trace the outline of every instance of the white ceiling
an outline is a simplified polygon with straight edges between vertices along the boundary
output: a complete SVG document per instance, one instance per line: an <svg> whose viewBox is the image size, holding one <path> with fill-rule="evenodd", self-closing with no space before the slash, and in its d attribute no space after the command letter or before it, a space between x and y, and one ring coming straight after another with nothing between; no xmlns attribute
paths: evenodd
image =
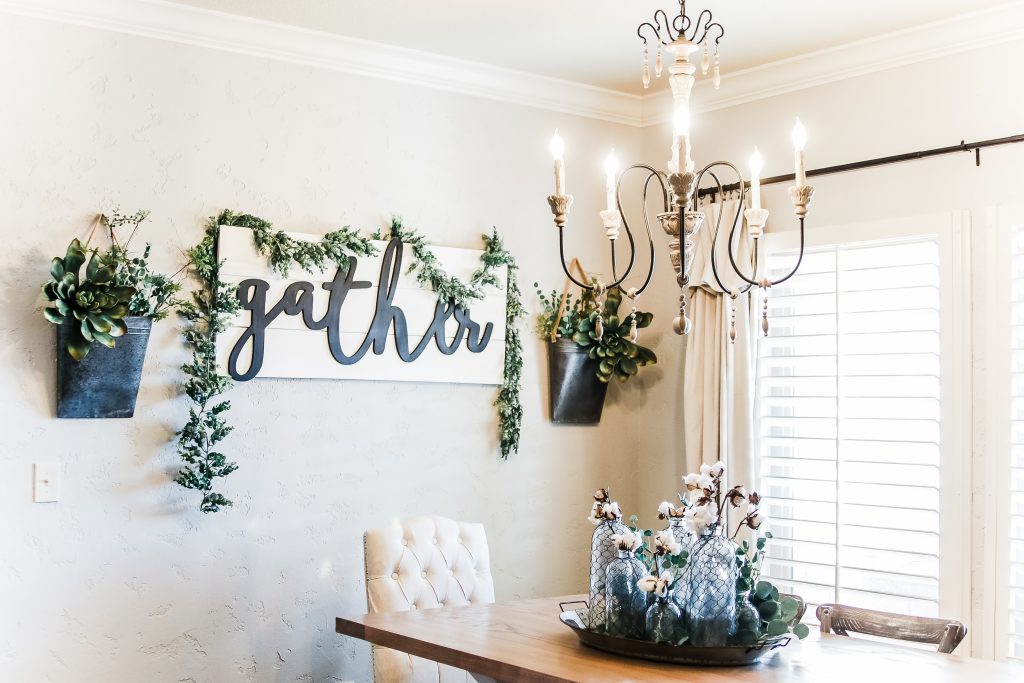
<svg viewBox="0 0 1024 683"><path fill-rule="evenodd" d="M640 84L641 43L634 29L649 18L657 8L677 9L677 0L434 0L203 0L173 0L177 3L385 43L635 94L644 93ZM722 44L722 73L740 70L996 6L1010 4L1002 0L688 0L688 13L695 17L706 6L727 29Z"/></svg>

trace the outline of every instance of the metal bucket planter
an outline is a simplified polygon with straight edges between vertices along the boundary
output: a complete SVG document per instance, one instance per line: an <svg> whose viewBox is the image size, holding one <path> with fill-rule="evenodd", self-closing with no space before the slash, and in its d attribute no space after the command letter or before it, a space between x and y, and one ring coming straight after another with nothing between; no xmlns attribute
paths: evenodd
<svg viewBox="0 0 1024 683"><path fill-rule="evenodd" d="M57 418L128 418L133 416L153 320L145 317L126 317L128 332L117 340L114 349L95 343L83 361L75 361L66 350L71 325L79 324L73 318L58 326L57 331Z"/></svg>
<svg viewBox="0 0 1024 683"><path fill-rule="evenodd" d="M559 338L554 342L548 342L549 375L549 392L552 422L558 424L597 424L600 420L607 391L607 384L600 381L597 375L598 361L589 359L587 352L570 339Z"/></svg>

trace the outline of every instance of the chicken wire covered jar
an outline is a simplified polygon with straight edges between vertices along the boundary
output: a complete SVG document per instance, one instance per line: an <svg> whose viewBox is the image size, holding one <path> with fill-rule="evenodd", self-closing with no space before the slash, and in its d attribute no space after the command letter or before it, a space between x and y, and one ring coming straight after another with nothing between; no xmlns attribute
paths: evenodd
<svg viewBox="0 0 1024 683"><path fill-rule="evenodd" d="M644 636L644 623L648 600L648 594L641 590L636 583L649 573L643 563L635 557L634 552L619 549L617 558L608 565L605 594L606 630L609 635L639 639Z"/></svg>
<svg viewBox="0 0 1024 683"><path fill-rule="evenodd" d="M653 642L676 644L679 639L685 625L683 612L671 596L656 596L653 602L647 610L645 618L645 638Z"/></svg>
<svg viewBox="0 0 1024 683"><path fill-rule="evenodd" d="M723 535L718 527L713 528L696 540L691 551L685 579L685 608L690 628L690 644L697 646L724 646L736 632L736 585L738 573L736 562L737 545Z"/></svg>
<svg viewBox="0 0 1024 683"><path fill-rule="evenodd" d="M628 533L628 528L618 519L600 521L595 527L592 539L592 549L590 567L590 582L588 619L587 628L592 629L604 626L606 618L606 588L608 567L618 556L619 550L611 537Z"/></svg>
<svg viewBox="0 0 1024 683"><path fill-rule="evenodd" d="M680 517L669 517L669 525L666 529L687 554L692 553L693 547L697 537L691 530L685 519ZM678 578L673 589L673 597L680 606L685 605L687 590L685 578L686 567L672 570Z"/></svg>

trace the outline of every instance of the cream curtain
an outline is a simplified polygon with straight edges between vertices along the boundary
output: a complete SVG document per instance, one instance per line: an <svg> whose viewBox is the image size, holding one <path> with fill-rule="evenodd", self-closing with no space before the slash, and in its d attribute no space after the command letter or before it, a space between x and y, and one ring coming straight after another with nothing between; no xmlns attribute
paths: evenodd
<svg viewBox="0 0 1024 683"><path fill-rule="evenodd" d="M691 274L689 312L694 328L687 339L684 363L684 440L687 471L696 471L702 462L713 463L720 459L726 464L729 481L756 487L757 479L754 464L754 381L756 374L756 344L759 327L760 300L757 288L732 300L714 278L711 265L711 247L717 219L722 216L716 256L719 274L728 292L738 292L745 283L732 271L727 249L728 237L738 205L737 199L701 207L707 218L697 237ZM752 251L744 223L736 239L738 263L749 276L752 266ZM736 310L736 341L729 340L730 310L733 305Z"/></svg>

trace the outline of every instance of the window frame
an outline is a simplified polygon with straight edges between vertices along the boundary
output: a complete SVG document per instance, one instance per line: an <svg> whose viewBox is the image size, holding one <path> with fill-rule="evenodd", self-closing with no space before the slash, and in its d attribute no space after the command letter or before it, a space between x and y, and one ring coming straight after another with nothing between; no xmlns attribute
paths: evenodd
<svg viewBox="0 0 1024 683"><path fill-rule="evenodd" d="M940 545L939 612L944 616L970 622L972 594L965 582L971 577L973 524L971 499L972 455L972 385L971 264L970 213L966 211L933 213L830 226L808 226L805 232L805 247L812 248L845 245L936 235L939 247L940 269L940 441ZM796 230L766 232L763 238L763 263L773 254L799 250L800 236ZM974 652L970 629L962 646L965 651Z"/></svg>

